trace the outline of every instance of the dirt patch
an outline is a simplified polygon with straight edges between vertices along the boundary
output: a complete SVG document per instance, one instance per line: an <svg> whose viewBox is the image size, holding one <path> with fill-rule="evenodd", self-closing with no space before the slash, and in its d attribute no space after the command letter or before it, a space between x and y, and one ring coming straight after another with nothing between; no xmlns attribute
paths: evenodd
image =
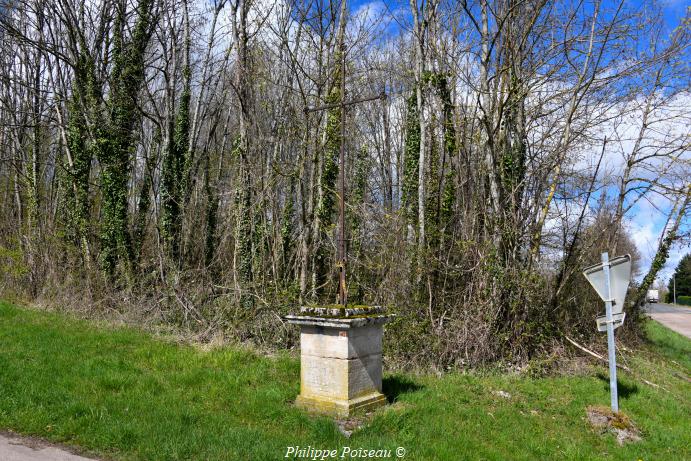
<svg viewBox="0 0 691 461"><path fill-rule="evenodd" d="M369 424L376 413L392 411L402 411L409 407L409 405L401 402L397 402L374 410L367 411L363 413L357 413L348 417L335 419L334 421L340 433L346 438L350 438L353 433L361 429Z"/></svg>
<svg viewBox="0 0 691 461"><path fill-rule="evenodd" d="M336 424L339 430L346 438L350 438L353 432L361 428L367 422L366 419L370 414L360 417L353 416L346 419L342 419L336 420Z"/></svg>
<svg viewBox="0 0 691 461"><path fill-rule="evenodd" d="M641 435L640 430L636 427L631 419L621 412L613 413L608 407L592 406L586 409L587 418L591 426L602 434L609 432L615 435L620 446L630 442L637 442L641 440Z"/></svg>
<svg viewBox="0 0 691 461"><path fill-rule="evenodd" d="M505 391L501 390L496 390L492 391L492 394L498 397L500 397L504 399L511 399L511 394Z"/></svg>

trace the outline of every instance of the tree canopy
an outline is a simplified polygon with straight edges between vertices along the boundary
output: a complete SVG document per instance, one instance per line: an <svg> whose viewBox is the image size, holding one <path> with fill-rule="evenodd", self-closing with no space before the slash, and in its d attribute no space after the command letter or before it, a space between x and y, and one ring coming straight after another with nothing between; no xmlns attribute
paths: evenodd
<svg viewBox="0 0 691 461"><path fill-rule="evenodd" d="M668 301L672 301L676 289L676 296L691 296L691 253L687 254L681 259L668 283Z"/></svg>

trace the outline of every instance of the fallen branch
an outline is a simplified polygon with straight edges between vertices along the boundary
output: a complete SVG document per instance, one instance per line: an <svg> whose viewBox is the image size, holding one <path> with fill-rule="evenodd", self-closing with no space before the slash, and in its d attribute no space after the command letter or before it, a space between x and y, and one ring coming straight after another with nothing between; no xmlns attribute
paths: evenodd
<svg viewBox="0 0 691 461"><path fill-rule="evenodd" d="M573 345L584 352L604 362L608 363L608 359L585 347L579 344L569 337L565 335L563 336ZM618 363L616 367L628 372L632 372L631 369L626 366L619 364Z"/></svg>
<svg viewBox="0 0 691 461"><path fill-rule="evenodd" d="M579 344L572 339L566 335L563 336L573 345L582 351L604 362L608 363L608 359L607 359L593 351ZM635 377L645 383L653 387L661 389L671 393L670 391L659 385L649 381L641 377L635 373L628 367L617 363L617 368L626 371L630 373Z"/></svg>

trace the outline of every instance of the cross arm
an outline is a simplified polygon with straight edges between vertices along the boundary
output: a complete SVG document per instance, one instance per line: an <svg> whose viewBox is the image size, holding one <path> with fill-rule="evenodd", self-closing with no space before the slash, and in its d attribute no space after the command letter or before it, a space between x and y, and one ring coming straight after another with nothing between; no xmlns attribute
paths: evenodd
<svg viewBox="0 0 691 461"><path fill-rule="evenodd" d="M361 103L379 99L383 100L387 98L386 92L383 92L378 95L366 97L349 101L329 104L316 107L305 107L304 110L305 113L315 112L340 107L345 107Z"/></svg>

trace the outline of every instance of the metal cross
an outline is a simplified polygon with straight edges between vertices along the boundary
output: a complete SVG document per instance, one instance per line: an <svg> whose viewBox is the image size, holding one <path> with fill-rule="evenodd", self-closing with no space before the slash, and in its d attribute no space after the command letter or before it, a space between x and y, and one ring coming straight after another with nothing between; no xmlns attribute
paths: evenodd
<svg viewBox="0 0 691 461"><path fill-rule="evenodd" d="M378 95L347 101L345 99L346 54L345 44L341 42L341 102L329 104L311 108L307 107L304 110L305 114L340 107L341 111L340 143L339 162L339 220L338 243L338 259L337 266L339 269L339 280L338 303L345 307L347 303L346 268L345 225L345 164L344 147L346 116L346 107L365 102L379 99L384 100L387 94L383 91Z"/></svg>

